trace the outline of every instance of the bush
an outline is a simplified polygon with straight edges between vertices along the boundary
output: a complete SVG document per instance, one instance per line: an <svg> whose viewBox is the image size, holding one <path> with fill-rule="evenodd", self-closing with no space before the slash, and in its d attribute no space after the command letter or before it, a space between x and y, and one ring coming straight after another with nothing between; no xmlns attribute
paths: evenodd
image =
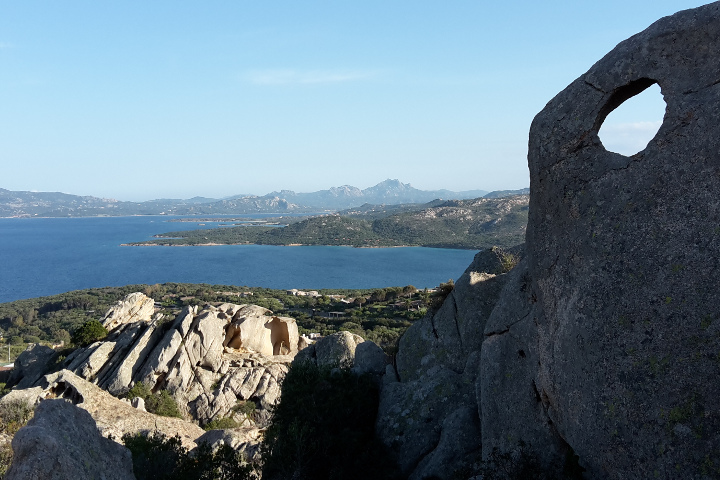
<svg viewBox="0 0 720 480"><path fill-rule="evenodd" d="M321 480L326 479L389 479L398 478L397 471L385 449L373 435L378 405L378 390L376 384L367 376L354 375L347 370L333 370L321 369L308 361L291 366L283 382L280 402L274 409L272 422L267 431L261 448L263 455L263 478L268 480L295 479Z"/></svg>
<svg viewBox="0 0 720 480"><path fill-rule="evenodd" d="M203 427L206 431L218 429L228 429L237 428L239 425L235 420L230 417L223 417L209 422Z"/></svg>
<svg viewBox="0 0 720 480"><path fill-rule="evenodd" d="M24 400L15 400L12 401L0 403L0 433L12 436L32 418L33 414L34 408L31 404ZM4 478L5 475L12 462L13 456L13 452L9 441L0 446L0 478Z"/></svg>
<svg viewBox="0 0 720 480"><path fill-rule="evenodd" d="M33 406L25 400L14 400L0 403L0 432L9 435L13 435L32 418L34 410Z"/></svg>
<svg viewBox="0 0 720 480"><path fill-rule="evenodd" d="M519 262L520 256L506 251L499 247L492 247L491 251L492 250L496 255L501 265L502 273L506 273L513 269Z"/></svg>
<svg viewBox="0 0 720 480"><path fill-rule="evenodd" d="M106 337L108 333L107 329L97 320L91 320L86 322L74 331L72 337L72 343L79 346L86 346L91 344Z"/></svg>
<svg viewBox="0 0 720 480"><path fill-rule="evenodd" d="M430 308L433 313L441 307L445 300L450 294L453 290L455 285L453 280L449 279L447 283L441 283L438 287L435 293L430 300Z"/></svg>
<svg viewBox="0 0 720 480"><path fill-rule="evenodd" d="M145 398L145 407L147 411L158 415L170 417L183 418L175 399L171 396L167 390L162 390L157 393L152 394Z"/></svg>
<svg viewBox="0 0 720 480"><path fill-rule="evenodd" d="M131 389L127 392L126 397L127 399L131 400L138 397L144 400L152 394L151 390L141 381L135 383Z"/></svg>
<svg viewBox="0 0 720 480"><path fill-rule="evenodd" d="M156 393L152 393L149 387L142 382L136 382L130 390L124 396L130 400L137 398L142 398L145 403L145 408L148 412L163 416L181 418L183 418L176 401L167 390L161 390Z"/></svg>
<svg viewBox="0 0 720 480"><path fill-rule="evenodd" d="M206 443L202 443L194 452L190 452L183 446L179 435L169 438L158 431L151 435L145 435L141 433L127 434L122 437L123 443L132 453L134 474L138 480L245 480L251 478L252 467L245 462L240 454L227 445L223 445L215 451Z"/></svg>

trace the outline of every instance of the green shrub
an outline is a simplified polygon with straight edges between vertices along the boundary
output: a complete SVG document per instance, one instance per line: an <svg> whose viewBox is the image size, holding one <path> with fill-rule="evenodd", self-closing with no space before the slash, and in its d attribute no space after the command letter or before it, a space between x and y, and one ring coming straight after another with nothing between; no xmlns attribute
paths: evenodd
<svg viewBox="0 0 720 480"><path fill-rule="evenodd" d="M218 429L228 429L237 428L239 425L235 420L230 417L224 417L222 418L216 419L209 422L203 427L206 431Z"/></svg>
<svg viewBox="0 0 720 480"><path fill-rule="evenodd" d="M31 404L24 400L13 400L15 401L4 402L0 404L0 433L12 436L30 420L33 416L34 408ZM5 475L12 462L13 457L13 453L10 442L5 442L0 448L0 478L4 478Z"/></svg>
<svg viewBox="0 0 720 480"><path fill-rule="evenodd" d="M18 400L20 399L0 403L0 433L13 435L32 418L34 410L33 406L25 400Z"/></svg>
<svg viewBox="0 0 720 480"><path fill-rule="evenodd" d="M367 376L355 376L347 370L336 370L320 369L309 361L292 365L283 382L280 402L274 410L272 422L267 431L261 448L263 456L263 478L267 480L302 479L314 480L335 479L389 479L398 478L397 471L381 443L373 436L378 404L378 390L376 384Z"/></svg>
<svg viewBox="0 0 720 480"><path fill-rule="evenodd" d="M520 256L506 251L499 247L492 247L491 251L492 250L496 255L501 265L502 273L506 273L513 269L519 262Z"/></svg>
<svg viewBox="0 0 720 480"><path fill-rule="evenodd" d="M145 403L145 408L148 412L163 416L181 418L183 418L176 401L167 390L163 390L153 393L149 387L142 382L136 382L130 390L124 395L127 399L131 400L135 398L142 398Z"/></svg>
<svg viewBox="0 0 720 480"><path fill-rule="evenodd" d="M150 389L141 381L135 383L129 391L127 392L126 397L127 399L131 400L138 397L144 400L152 394Z"/></svg>
<svg viewBox="0 0 720 480"><path fill-rule="evenodd" d="M156 432L151 435L145 435L141 433L127 434L122 437L123 443L132 452L134 475L139 480L245 480L251 478L252 467L246 463L240 454L227 445L223 445L214 451L211 446L206 443L201 443L195 451L190 452L183 446L179 435L169 438L160 432Z"/></svg>
<svg viewBox="0 0 720 480"><path fill-rule="evenodd" d="M72 338L72 343L79 346L86 346L91 344L106 337L108 333L107 329L97 320L89 320L76 329L73 333Z"/></svg>
<svg viewBox="0 0 720 480"><path fill-rule="evenodd" d="M232 409L233 412L241 413L247 417L249 417L254 414L256 410L256 403L250 400L244 401L239 399L236 404Z"/></svg>
<svg viewBox="0 0 720 480"><path fill-rule="evenodd" d="M430 308L433 313L439 309L442 305L445 300L450 294L454 289L454 281L449 278L448 282L440 284L430 299Z"/></svg>
<svg viewBox="0 0 720 480"><path fill-rule="evenodd" d="M183 418L176 401L167 390L162 390L153 394L152 394L145 398L145 407L148 412L163 416L181 418Z"/></svg>

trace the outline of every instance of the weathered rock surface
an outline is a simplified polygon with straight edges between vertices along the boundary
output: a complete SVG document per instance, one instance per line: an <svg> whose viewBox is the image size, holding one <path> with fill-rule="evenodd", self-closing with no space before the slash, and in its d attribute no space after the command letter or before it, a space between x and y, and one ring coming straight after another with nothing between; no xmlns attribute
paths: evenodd
<svg viewBox="0 0 720 480"><path fill-rule="evenodd" d="M41 379L46 372L49 365L56 353L52 348L38 344L31 344L26 350L19 355L14 364L14 367L7 382L7 386L15 386L19 389L27 388L31 386Z"/></svg>
<svg viewBox="0 0 720 480"><path fill-rule="evenodd" d="M390 363L390 359L378 345L371 341L364 341L356 345L354 360L352 370L355 374L363 374L384 375L386 370L386 366Z"/></svg>
<svg viewBox="0 0 720 480"><path fill-rule="evenodd" d="M619 45L551 101L535 119L530 131L529 156L531 195L527 242L527 288L507 292L500 304L523 315L495 346L495 353L483 352L485 386L500 385L502 394L483 392L483 397L498 407L512 401L517 392L535 395L554 432L575 451L590 478L650 478L654 476L694 478L720 475L720 404L716 401L720 393L720 317L718 313L720 262L720 3L714 3L666 17ZM660 130L644 150L630 157L606 151L597 133L607 114L624 101L654 83L659 85L668 108ZM537 422L527 422L529 415L506 415L507 427L521 439L538 436ZM514 368L502 363L499 356L523 349L527 365Z"/></svg>
<svg viewBox="0 0 720 480"><path fill-rule="evenodd" d="M256 403L256 412L249 421L263 427L269 420L269 410L279 399L281 382L298 348L299 339L294 319L274 316L270 310L254 305L223 304L218 306L186 307L174 320L165 322L161 316L152 317L152 299L138 293L129 295L110 310L105 318L115 326L104 340L74 351L59 365L116 396L124 394L137 382L142 382L153 391L164 389L169 391L186 417L204 424L215 419L229 416L246 421L233 410L239 402L250 401ZM37 346L20 355L14 377L21 387L40 384L55 354L50 348Z"/></svg>
<svg viewBox="0 0 720 480"><path fill-rule="evenodd" d="M130 451L117 443L102 437L99 433L92 417L85 411L63 400L48 400L40 403L35 410L34 418L24 427L17 432L12 442L14 454L13 462L5 477L9 480L61 480L72 479L85 480L134 480L132 461Z"/></svg>
<svg viewBox="0 0 720 480"><path fill-rule="evenodd" d="M227 329L223 345L234 349L247 350L267 356L274 355L293 355L297 353L299 337L295 320L291 318L272 316L268 316L269 310L255 305L245 305L234 313L231 323Z"/></svg>
<svg viewBox="0 0 720 480"><path fill-rule="evenodd" d="M529 146L531 193L525 257L510 274L492 277L488 269L471 268L435 315L415 324L402 339L396 361L398 381L386 375L376 430L396 454L408 478L451 478L458 467L481 451L485 459L496 448L507 453L522 443L545 467L560 468L575 453L586 478L715 478L720 476L720 361L720 288L720 98L720 2L666 17L621 44L551 101L532 123ZM608 112L654 83L658 83L668 107L661 128L644 150L630 157L606 151L597 134Z"/></svg>
<svg viewBox="0 0 720 480"><path fill-rule="evenodd" d="M112 437L119 442L125 433L149 432L159 431L170 437L179 435L184 445L188 448L196 448L195 440L205 433L199 426L181 419L155 415L135 408L128 401L122 401L91 383L66 370L44 376L40 386L32 389L20 390L15 395L25 392L31 392L37 395L33 398L25 394L25 399L32 403L43 404L47 399L62 398L83 409L91 415L101 435L105 437Z"/></svg>
<svg viewBox="0 0 720 480"><path fill-rule="evenodd" d="M259 450L262 439L262 430L252 427L245 428L223 429L210 430L196 440L198 444L207 443L214 449L219 447L224 444L232 448L243 455L247 461L256 461L260 459L260 454Z"/></svg>
<svg viewBox="0 0 720 480"><path fill-rule="evenodd" d="M355 354L357 346L365 341L358 335L346 331L342 331L322 338L299 352L296 356L297 361L311 361L321 367L331 367L352 368L355 362Z"/></svg>
<svg viewBox="0 0 720 480"><path fill-rule="evenodd" d="M154 300L139 292L135 292L128 295L109 309L102 321L103 326L108 330L112 330L120 325L125 323L146 322L150 320L154 313Z"/></svg>
<svg viewBox="0 0 720 480"><path fill-rule="evenodd" d="M270 418L270 410L280 398L280 386L293 357L287 356L279 356L267 357L256 354L227 353L224 357L224 362L219 371L219 376L213 377L217 383L206 381L202 392L190 402L189 408L194 418L212 420L230 416L240 423L253 423L262 426L266 426ZM243 401L250 401L256 404L256 410L250 422L242 415L234 412L234 407Z"/></svg>
<svg viewBox="0 0 720 480"><path fill-rule="evenodd" d="M462 459L474 456L480 449L480 424L478 400L476 393L480 355L485 325L508 278L505 272L510 260L518 260L522 255L522 247L506 250L491 249L480 252L458 281L439 310L417 322L402 336L396 358L397 374L391 369L385 376L377 422L377 432L384 443L390 447L399 463L402 472L410 478L423 478L434 475L444 478L452 478L454 470L462 466ZM441 464L451 459L459 462L443 468Z"/></svg>

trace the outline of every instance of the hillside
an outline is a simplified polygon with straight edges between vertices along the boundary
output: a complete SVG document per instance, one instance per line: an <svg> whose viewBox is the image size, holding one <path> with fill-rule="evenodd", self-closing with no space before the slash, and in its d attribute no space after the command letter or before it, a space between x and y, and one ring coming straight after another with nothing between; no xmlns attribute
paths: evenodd
<svg viewBox="0 0 720 480"><path fill-rule="evenodd" d="M167 246L225 244L314 245L369 247L413 246L477 249L488 248L494 245L509 247L523 242L528 212L528 195L494 199L454 200L418 210L410 209L386 216L379 214L355 217L335 215L315 217L282 227L265 227L247 226L178 232L169 232L157 235L157 240L129 244L134 246L157 245Z"/></svg>

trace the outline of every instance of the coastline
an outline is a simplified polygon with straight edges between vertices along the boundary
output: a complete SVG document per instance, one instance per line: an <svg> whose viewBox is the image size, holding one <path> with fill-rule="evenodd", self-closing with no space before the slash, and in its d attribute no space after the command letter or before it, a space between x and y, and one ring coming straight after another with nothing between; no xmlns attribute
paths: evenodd
<svg viewBox="0 0 720 480"><path fill-rule="evenodd" d="M274 244L248 243L202 243L190 245L188 244L170 244L148 243L124 243L119 245L122 247L198 247L221 246L237 246L252 245L265 246L288 247L339 247L363 249L379 249L402 248L434 248L452 250L467 250L476 251L483 250L490 247L461 247L417 245L396 245L376 246L338 245L316 244L303 244L299 243L285 244Z"/></svg>

